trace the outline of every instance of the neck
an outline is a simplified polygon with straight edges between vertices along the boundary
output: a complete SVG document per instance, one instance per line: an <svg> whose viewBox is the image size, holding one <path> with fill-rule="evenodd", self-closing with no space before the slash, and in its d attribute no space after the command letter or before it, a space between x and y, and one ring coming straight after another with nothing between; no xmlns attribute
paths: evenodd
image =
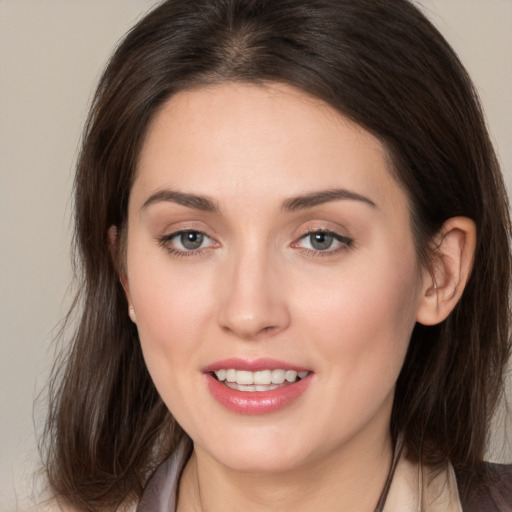
<svg viewBox="0 0 512 512"><path fill-rule="evenodd" d="M359 512L374 512L391 466L392 450L390 437L388 433L372 439L365 436L329 453L325 456L286 471L265 473L255 473L235 471L218 462L197 446L184 471L180 485L178 512L206 512L222 510L228 512L243 510L247 512L275 512L285 510L300 512L315 510L325 510Z"/></svg>

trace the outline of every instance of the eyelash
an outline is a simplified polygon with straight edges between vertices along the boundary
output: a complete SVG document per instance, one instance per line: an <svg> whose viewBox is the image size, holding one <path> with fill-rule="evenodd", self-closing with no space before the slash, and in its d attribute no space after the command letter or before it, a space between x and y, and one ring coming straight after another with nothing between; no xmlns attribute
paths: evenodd
<svg viewBox="0 0 512 512"><path fill-rule="evenodd" d="M178 249L169 245L172 240L185 234L194 234L202 236L207 239L213 242L213 239L201 231L192 229L183 229L158 238L159 245L163 247L167 252L176 257L181 258L199 256L209 249L209 247L201 247L197 249L192 249L186 250Z"/></svg>
<svg viewBox="0 0 512 512"><path fill-rule="evenodd" d="M328 257L350 249L353 247L353 239L339 234L333 231L321 229L314 229L301 234L297 241L292 243L291 247L299 249L308 256L315 257ZM158 243L169 253L178 258L195 257L203 255L211 247L200 247L196 249L183 250L172 247L169 243L174 239L186 234L193 234L201 236L208 240L215 243L212 238L202 231L190 229L183 229L158 238ZM315 235L322 235L331 237L341 245L333 249L327 248L324 250L299 247L300 242Z"/></svg>
<svg viewBox="0 0 512 512"><path fill-rule="evenodd" d="M313 229L302 234L298 240L290 245L299 249L298 245L301 241L305 240L314 235L325 235L331 237L340 244L334 249L328 248L324 250L304 248L301 248L305 254L312 257L327 257L332 256L349 249L353 248L353 239L330 230L320 229Z"/></svg>

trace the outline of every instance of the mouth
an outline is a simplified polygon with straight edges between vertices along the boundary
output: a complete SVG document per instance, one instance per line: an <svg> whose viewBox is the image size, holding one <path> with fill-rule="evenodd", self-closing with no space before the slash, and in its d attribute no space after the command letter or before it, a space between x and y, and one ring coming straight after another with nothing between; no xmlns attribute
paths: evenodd
<svg viewBox="0 0 512 512"><path fill-rule="evenodd" d="M233 412L246 415L258 415L272 413L287 407L299 399L311 385L314 380L314 373L308 369L272 359L259 359L250 361L234 358L215 363L203 369L208 389L213 397L223 406Z"/></svg>
<svg viewBox="0 0 512 512"><path fill-rule="evenodd" d="M310 372L306 370L302 371L279 369L268 369L256 371L243 370L239 370L231 368L222 368L211 372L212 377L219 382L231 389L244 392L263 392L270 391L290 385L300 381L308 376Z"/></svg>

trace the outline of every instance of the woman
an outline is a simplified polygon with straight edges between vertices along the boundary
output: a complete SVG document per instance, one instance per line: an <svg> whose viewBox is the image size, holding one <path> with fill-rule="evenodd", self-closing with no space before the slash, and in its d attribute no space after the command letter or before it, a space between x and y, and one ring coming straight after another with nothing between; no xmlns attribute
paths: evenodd
<svg viewBox="0 0 512 512"><path fill-rule="evenodd" d="M297 510L405 511L412 510L512 510L511 469L483 464L490 418L501 395L509 349L510 224L502 179L470 78L444 39L416 8L407 0L251 0L172 0L163 3L139 22L117 49L100 82L86 129L76 177L76 242L83 275L79 321L67 361L55 373L48 427L47 469L51 489L62 504L82 510L118 510L137 504L139 511Z"/></svg>

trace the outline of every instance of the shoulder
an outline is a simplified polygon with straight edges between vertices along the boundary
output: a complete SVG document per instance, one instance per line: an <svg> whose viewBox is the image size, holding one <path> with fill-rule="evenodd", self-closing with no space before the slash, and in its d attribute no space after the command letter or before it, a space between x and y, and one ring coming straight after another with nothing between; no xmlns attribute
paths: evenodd
<svg viewBox="0 0 512 512"><path fill-rule="evenodd" d="M462 506L464 512L512 512L512 465L488 463L481 463L469 469L457 469L456 473L460 499Z"/></svg>

